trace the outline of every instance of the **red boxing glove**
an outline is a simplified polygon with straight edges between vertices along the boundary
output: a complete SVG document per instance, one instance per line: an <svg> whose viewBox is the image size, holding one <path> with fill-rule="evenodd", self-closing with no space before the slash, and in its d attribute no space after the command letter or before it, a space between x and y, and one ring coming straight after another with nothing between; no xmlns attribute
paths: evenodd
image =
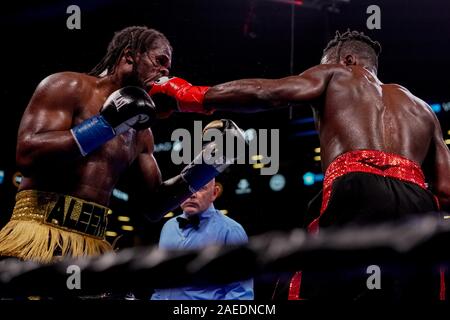
<svg viewBox="0 0 450 320"><path fill-rule="evenodd" d="M194 86L185 80L177 77L162 77L155 81L149 93L151 96L160 93L165 94L176 99L179 111L184 112L192 112L208 114L211 114L215 111L211 109L206 110L203 105L204 96L210 87L202 86Z"/></svg>

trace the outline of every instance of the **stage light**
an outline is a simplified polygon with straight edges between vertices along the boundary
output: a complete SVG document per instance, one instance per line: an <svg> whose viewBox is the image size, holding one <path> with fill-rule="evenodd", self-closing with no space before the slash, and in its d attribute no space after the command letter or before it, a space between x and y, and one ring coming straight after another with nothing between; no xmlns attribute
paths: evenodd
<svg viewBox="0 0 450 320"><path fill-rule="evenodd" d="M16 172L13 176L13 183L16 187L20 187L19 186L22 180L22 174L20 172Z"/></svg>
<svg viewBox="0 0 450 320"><path fill-rule="evenodd" d="M228 214L228 210L224 209L218 211L222 213L222 214L227 215Z"/></svg>
<svg viewBox="0 0 450 320"><path fill-rule="evenodd" d="M178 152L182 150L182 142L180 141L175 141L172 146L172 150L175 152Z"/></svg>
<svg viewBox="0 0 450 320"><path fill-rule="evenodd" d="M130 196L126 193L118 189L113 189L113 191L112 195L117 198L124 201L128 201L129 197Z"/></svg>
<svg viewBox="0 0 450 320"><path fill-rule="evenodd" d="M324 177L323 173L315 174L311 172L308 172L303 175L303 179L304 185L309 186L310 186L316 183L316 182L320 182L323 181Z"/></svg>
<svg viewBox="0 0 450 320"><path fill-rule="evenodd" d="M275 174L277 175L272 176L269 183L270 187L273 191L280 191L284 188L286 184L286 180L284 176L280 174Z"/></svg>
<svg viewBox="0 0 450 320"><path fill-rule="evenodd" d="M450 145L450 139L446 139L445 142L447 145Z"/></svg>
<svg viewBox="0 0 450 320"><path fill-rule="evenodd" d="M306 131L302 131L294 134L294 136L299 137L303 137L316 135L319 133L315 130L308 130Z"/></svg>
<svg viewBox="0 0 450 320"><path fill-rule="evenodd" d="M442 109L446 112L450 111L450 102L444 102L446 103L442 103Z"/></svg>
<svg viewBox="0 0 450 320"><path fill-rule="evenodd" d="M162 142L164 143L159 143L154 146L154 153L160 152L163 151L170 151L172 148L172 143L170 142Z"/></svg>
<svg viewBox="0 0 450 320"><path fill-rule="evenodd" d="M316 148L314 150L315 153L320 153L320 149L321 151L320 147Z"/></svg>
<svg viewBox="0 0 450 320"><path fill-rule="evenodd" d="M105 235L111 237L116 237L117 235L117 233L113 231L106 231Z"/></svg>
<svg viewBox="0 0 450 320"><path fill-rule="evenodd" d="M239 182L235 191L235 193L240 195L241 194L247 194L251 193L250 183L249 183L247 179L241 179Z"/></svg>
<svg viewBox="0 0 450 320"><path fill-rule="evenodd" d="M2 170L0 170L0 184L2 184L4 180L4 171Z"/></svg>
<svg viewBox="0 0 450 320"><path fill-rule="evenodd" d="M321 161L321 156L314 156L313 160L314 158L314 161Z"/></svg>
<svg viewBox="0 0 450 320"><path fill-rule="evenodd" d="M164 218L169 218L174 217L174 213L171 211L169 212L165 215L164 214Z"/></svg>
<svg viewBox="0 0 450 320"><path fill-rule="evenodd" d="M257 164L253 164L253 168L255 169L259 169L264 168L265 164L263 163L255 163Z"/></svg>
<svg viewBox="0 0 450 320"><path fill-rule="evenodd" d="M262 160L263 159L263 155L253 155L251 158L251 160L256 161Z"/></svg>
<svg viewBox="0 0 450 320"><path fill-rule="evenodd" d="M255 129L251 128L249 129L248 129L244 132L244 136L246 141L251 141L255 138L257 134Z"/></svg>
<svg viewBox="0 0 450 320"><path fill-rule="evenodd" d="M295 119L291 121L291 124L299 124L312 123L314 122L314 118L313 117L310 117L306 118L301 118Z"/></svg>
<svg viewBox="0 0 450 320"><path fill-rule="evenodd" d="M117 217L118 221L124 222L128 222L130 221L130 217L124 216L119 216Z"/></svg>
<svg viewBox="0 0 450 320"><path fill-rule="evenodd" d="M126 225L122 225L121 228L122 230L127 231L133 231L134 229L134 227L132 226Z"/></svg>
<svg viewBox="0 0 450 320"><path fill-rule="evenodd" d="M315 181L314 176L315 175L311 172L308 172L303 175L303 179L304 185L309 186L313 185Z"/></svg>
<svg viewBox="0 0 450 320"><path fill-rule="evenodd" d="M430 107L432 108L433 112L438 113L442 110L442 108L441 104L437 103L433 103L435 104L431 104Z"/></svg>

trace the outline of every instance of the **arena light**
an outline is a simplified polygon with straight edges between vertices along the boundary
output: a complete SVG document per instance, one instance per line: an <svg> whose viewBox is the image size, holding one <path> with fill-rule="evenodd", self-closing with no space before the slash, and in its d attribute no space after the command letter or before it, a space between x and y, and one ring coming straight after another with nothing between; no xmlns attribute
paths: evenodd
<svg viewBox="0 0 450 320"><path fill-rule="evenodd" d="M22 180L22 174L20 172L16 172L13 176L12 180L14 185L18 188Z"/></svg>
<svg viewBox="0 0 450 320"><path fill-rule="evenodd" d="M264 168L265 164L263 163L255 163L257 164L253 164L253 168L255 169L259 169Z"/></svg>
<svg viewBox="0 0 450 320"><path fill-rule="evenodd" d="M118 189L113 189L113 191L112 195L117 198L124 201L128 201L129 197L130 196L126 193Z"/></svg>
<svg viewBox="0 0 450 320"><path fill-rule="evenodd" d="M272 176L269 182L269 187L270 185L271 190L276 191L280 191L284 188L286 184L286 180L284 176L281 174L277 174L273 176Z"/></svg>
<svg viewBox="0 0 450 320"><path fill-rule="evenodd" d="M119 216L117 217L118 221L124 222L128 222L130 221L130 217L126 216Z"/></svg>
<svg viewBox="0 0 450 320"><path fill-rule="evenodd" d="M315 183L323 181L324 177L325 176L321 173L317 174L310 172L308 172L303 175L303 179L304 185L309 186L314 185Z"/></svg>
<svg viewBox="0 0 450 320"><path fill-rule="evenodd" d="M172 146L172 150L175 152L178 152L182 150L182 142L180 141L175 141Z"/></svg>
<svg viewBox="0 0 450 320"><path fill-rule="evenodd" d="M447 145L450 145L450 139L446 139L445 142Z"/></svg>
<svg viewBox="0 0 450 320"><path fill-rule="evenodd" d="M441 104L437 103L433 103L435 104L431 104L430 106L435 113L439 113L442 109L442 108Z"/></svg>
<svg viewBox="0 0 450 320"><path fill-rule="evenodd" d="M165 215L164 214L164 218L169 218L174 217L174 213L171 211L169 212Z"/></svg>
<svg viewBox="0 0 450 320"><path fill-rule="evenodd" d="M320 147L318 147L314 149L315 154L316 153L320 153L320 149L321 151Z"/></svg>
<svg viewBox="0 0 450 320"><path fill-rule="evenodd" d="M271 0L269 1L274 2L291 5L294 7L302 7L309 8L322 11L322 10L326 10L330 12L339 13L340 9L339 7L343 4L350 3L350 0Z"/></svg>
<svg viewBox="0 0 450 320"><path fill-rule="evenodd" d="M319 182L323 181L324 177L325 176L321 173L319 174L315 174L314 177L315 182Z"/></svg>
<svg viewBox="0 0 450 320"><path fill-rule="evenodd" d="M248 129L244 132L244 136L247 142L248 141L252 141L257 135L256 130L252 128L249 129Z"/></svg>
<svg viewBox="0 0 450 320"><path fill-rule="evenodd" d="M319 133L315 130L308 130L306 131L302 131L294 134L294 136L299 137L303 137L316 135Z"/></svg>
<svg viewBox="0 0 450 320"><path fill-rule="evenodd" d="M263 159L263 155L253 155L251 158L251 160L256 161L262 160Z"/></svg>
<svg viewBox="0 0 450 320"><path fill-rule="evenodd" d="M314 161L321 161L321 156L320 155L318 156L314 156L314 159L313 157Z"/></svg>
<svg viewBox="0 0 450 320"><path fill-rule="evenodd" d="M246 179L241 179L239 182L235 191L235 193L239 195L243 194L247 194L251 193L251 190L249 181Z"/></svg>
<svg viewBox="0 0 450 320"><path fill-rule="evenodd" d="M134 227L129 225L122 225L121 228L122 230L127 231L133 231L134 229Z"/></svg>
<svg viewBox="0 0 450 320"><path fill-rule="evenodd" d="M5 174L3 170L0 170L0 184L2 184L4 180L4 174Z"/></svg>
<svg viewBox="0 0 450 320"><path fill-rule="evenodd" d="M301 124L312 123L314 122L314 118L313 117L310 117L306 118L301 118L295 119L290 122L293 124Z"/></svg>
<svg viewBox="0 0 450 320"><path fill-rule="evenodd" d="M164 143L159 143L154 146L154 153L160 152L163 151L171 151L172 147L172 142L162 142Z"/></svg>
<svg viewBox="0 0 450 320"><path fill-rule="evenodd" d="M308 172L303 175L303 182L305 186L310 186L314 184L314 174L312 172Z"/></svg>
<svg viewBox="0 0 450 320"><path fill-rule="evenodd" d="M117 235L117 233L113 231L106 231L105 235L111 237L116 237Z"/></svg>
<svg viewBox="0 0 450 320"><path fill-rule="evenodd" d="M227 215L228 214L228 210L224 209L218 211L222 213L222 214Z"/></svg>
<svg viewBox="0 0 450 320"><path fill-rule="evenodd" d="M446 103L442 103L442 107L445 112L446 112L450 111L450 102L444 102Z"/></svg>

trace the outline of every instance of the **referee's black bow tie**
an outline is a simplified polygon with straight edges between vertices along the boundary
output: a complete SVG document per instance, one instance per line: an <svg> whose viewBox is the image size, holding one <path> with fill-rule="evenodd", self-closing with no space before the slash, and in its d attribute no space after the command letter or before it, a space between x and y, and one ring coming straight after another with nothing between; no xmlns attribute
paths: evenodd
<svg viewBox="0 0 450 320"><path fill-rule="evenodd" d="M187 228L189 225L195 228L198 228L200 221L200 219L198 215L194 215L188 218L181 217L177 217L176 219L178 222L181 229Z"/></svg>

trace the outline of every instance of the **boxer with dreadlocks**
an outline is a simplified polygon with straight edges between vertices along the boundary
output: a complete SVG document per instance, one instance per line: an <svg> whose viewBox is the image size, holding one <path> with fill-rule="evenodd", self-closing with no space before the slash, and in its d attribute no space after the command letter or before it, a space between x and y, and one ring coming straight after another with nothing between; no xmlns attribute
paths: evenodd
<svg viewBox="0 0 450 320"><path fill-rule="evenodd" d="M63 72L50 75L39 84L25 110L19 127L16 159L23 176L16 198L16 204L10 221L0 232L0 256L9 256L49 263L56 256L80 256L100 254L112 248L105 238L108 209L111 194L120 176L132 162L137 161L145 182L141 189L147 191L146 212L151 220L156 220L170 210L176 207L226 168L228 164L216 163L202 164L198 161L185 167L181 174L164 182L153 154L154 142L150 128L156 116L155 104L146 92L157 78L168 75L171 64L172 49L166 37L158 31L145 27L132 26L116 32L107 49L106 55L90 73ZM221 130L236 127L232 121L215 121L213 127Z"/></svg>
<svg viewBox="0 0 450 320"><path fill-rule="evenodd" d="M341 226L345 224L368 224L399 219L412 214L436 211L440 203L443 208L448 209L450 204L450 152L444 141L439 122L429 105L398 84L384 84L377 78L378 60L382 46L362 33L350 30L342 34L338 32L325 48L320 64L305 71L299 75L278 79L243 79L213 86L193 86L183 79L163 77L153 85L150 95L165 94L177 99L180 112L211 113L215 110L238 112L257 112L290 105L302 106L308 104L312 106L320 141L322 167L325 174L320 214L309 226L309 231L316 231L320 228ZM430 191L421 167L426 160L434 165L428 178ZM329 297L340 293L329 291ZM364 279L362 292L366 289Z"/></svg>

